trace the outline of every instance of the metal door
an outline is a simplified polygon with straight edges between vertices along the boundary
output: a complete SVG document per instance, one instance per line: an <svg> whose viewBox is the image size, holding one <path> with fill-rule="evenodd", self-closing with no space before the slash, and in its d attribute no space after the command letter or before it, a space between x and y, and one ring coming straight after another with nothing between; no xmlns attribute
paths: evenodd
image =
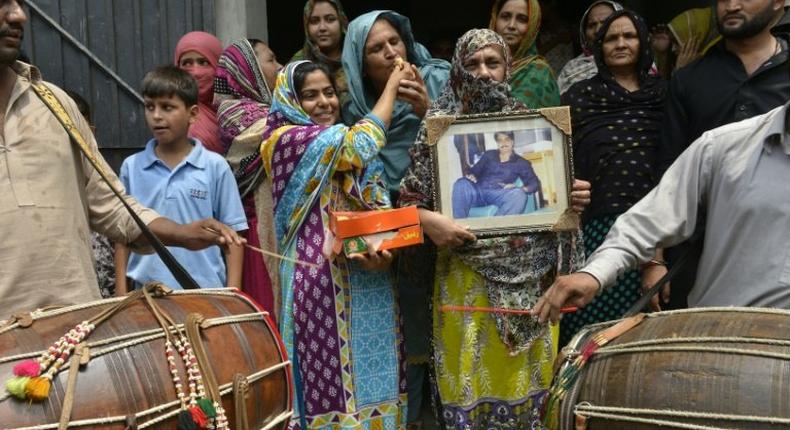
<svg viewBox="0 0 790 430"><path fill-rule="evenodd" d="M139 87L145 73L158 65L172 63L176 43L183 34L195 30L214 31L214 0L27 0L25 8L28 14L28 23L25 29L24 51L41 71L44 79L81 95L90 104L98 142L104 156L117 171L124 157L142 148L150 135L145 125Z"/></svg>

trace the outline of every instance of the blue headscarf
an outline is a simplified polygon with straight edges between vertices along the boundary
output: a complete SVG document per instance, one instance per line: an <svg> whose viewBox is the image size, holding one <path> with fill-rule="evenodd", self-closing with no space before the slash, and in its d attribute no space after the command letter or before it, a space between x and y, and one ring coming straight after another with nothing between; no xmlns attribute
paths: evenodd
<svg viewBox="0 0 790 430"><path fill-rule="evenodd" d="M376 96L366 85L363 77L364 47L370 30L378 18L384 15L397 29L406 47L408 62L415 65L419 70L424 81L431 101L435 100L440 94L449 78L450 64L443 60L433 59L425 47L414 40L409 19L393 11L379 10L360 15L350 23L346 34L342 57L342 63L347 77L350 96L350 102L343 106L343 119L346 124L353 124L369 113L376 102ZM385 179L391 192L397 191L411 161L408 150L415 141L422 119L416 116L408 103L396 102L390 127L387 131L387 145L378 153L385 165Z"/></svg>

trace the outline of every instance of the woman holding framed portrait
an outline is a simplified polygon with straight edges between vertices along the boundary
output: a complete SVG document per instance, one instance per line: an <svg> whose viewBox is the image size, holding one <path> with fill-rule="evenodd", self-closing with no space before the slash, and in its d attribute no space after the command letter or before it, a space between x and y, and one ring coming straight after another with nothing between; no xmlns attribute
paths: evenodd
<svg viewBox="0 0 790 430"><path fill-rule="evenodd" d="M433 299L433 333L435 380L439 396L440 417L447 429L497 428L530 428L540 420L539 411L552 378L552 366L557 350L558 326L542 327L531 317L477 312L442 312L442 306L449 305L526 309L530 309L557 274L572 270L583 262L582 246L576 232L512 234L481 239L448 217L436 212L434 170L431 145L427 141L427 129L425 121L411 150L412 164L402 182L399 205L418 205L424 231L439 248ZM526 107L511 96L508 82L511 60L506 42L495 31L487 30L470 30L460 38L456 47L448 84L441 95L429 110L426 118L464 114L513 112ZM589 184L575 183L571 203L578 211L588 202Z"/></svg>

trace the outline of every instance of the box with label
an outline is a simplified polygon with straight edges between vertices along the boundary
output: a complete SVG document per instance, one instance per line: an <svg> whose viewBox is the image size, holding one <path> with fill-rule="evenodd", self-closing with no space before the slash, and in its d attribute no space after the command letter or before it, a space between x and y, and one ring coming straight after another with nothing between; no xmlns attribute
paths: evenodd
<svg viewBox="0 0 790 430"><path fill-rule="evenodd" d="M335 237L333 252L338 255L342 252L346 255L357 253L368 253L368 243L375 251L389 250L423 243L423 235L419 219L417 208L413 207L375 211L353 212L331 212L330 227Z"/></svg>

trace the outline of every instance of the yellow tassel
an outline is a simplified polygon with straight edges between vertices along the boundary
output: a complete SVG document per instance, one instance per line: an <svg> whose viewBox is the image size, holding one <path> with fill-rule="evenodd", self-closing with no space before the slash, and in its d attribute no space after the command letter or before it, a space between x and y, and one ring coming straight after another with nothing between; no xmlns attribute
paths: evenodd
<svg viewBox="0 0 790 430"><path fill-rule="evenodd" d="M31 377L13 377L6 381L6 389L8 393L20 399L24 400L26 397L26 390L25 392L26 385L29 381Z"/></svg>
<svg viewBox="0 0 790 430"><path fill-rule="evenodd" d="M46 400L48 397L51 385L51 381L45 377L36 377L29 380L25 387L25 391L29 399L33 401L38 402Z"/></svg>

